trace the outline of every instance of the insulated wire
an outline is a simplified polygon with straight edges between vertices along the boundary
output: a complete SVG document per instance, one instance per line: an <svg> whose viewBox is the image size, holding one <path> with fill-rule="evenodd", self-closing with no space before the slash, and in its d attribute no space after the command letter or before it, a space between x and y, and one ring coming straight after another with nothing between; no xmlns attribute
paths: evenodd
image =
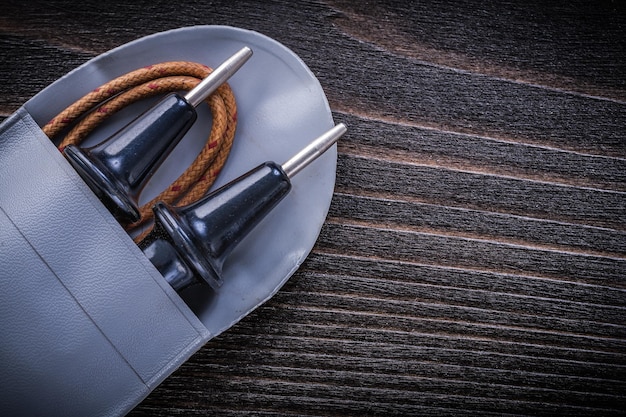
<svg viewBox="0 0 626 417"><path fill-rule="evenodd" d="M145 98L171 92L191 90L203 79L211 73L211 68L194 62L174 61L147 66L125 74L95 89L72 104L56 116L41 129L50 139L54 139L64 131L68 131L58 145L60 151L69 145L78 145L101 123L110 116L130 104ZM140 220L126 227L129 232L151 221L153 217L152 207L159 201L174 205L187 205L197 200L207 192L216 179L226 160L231 149L237 124L237 110L235 98L229 85L225 83L206 99L213 117L211 131L202 150L186 171L156 197L139 208ZM148 229L133 239L140 241L149 230Z"/></svg>

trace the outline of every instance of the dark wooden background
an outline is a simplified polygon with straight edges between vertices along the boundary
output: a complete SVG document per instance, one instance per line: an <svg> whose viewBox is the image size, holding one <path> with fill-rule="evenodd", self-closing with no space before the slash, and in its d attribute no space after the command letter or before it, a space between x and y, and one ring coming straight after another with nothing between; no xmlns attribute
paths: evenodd
<svg viewBox="0 0 626 417"><path fill-rule="evenodd" d="M619 1L438 2L429 1L158 1L119 5L111 1L2 1L0 12L0 112L3 119L43 87L90 58L113 47L155 32L196 24L225 24L259 31L287 45L307 63L323 85L337 122L344 121L350 129L339 145L336 191L327 222L315 247L305 264L275 297L229 331L209 343L132 412L132 416L210 415L305 416L479 415L624 415L626 404L626 10Z"/></svg>

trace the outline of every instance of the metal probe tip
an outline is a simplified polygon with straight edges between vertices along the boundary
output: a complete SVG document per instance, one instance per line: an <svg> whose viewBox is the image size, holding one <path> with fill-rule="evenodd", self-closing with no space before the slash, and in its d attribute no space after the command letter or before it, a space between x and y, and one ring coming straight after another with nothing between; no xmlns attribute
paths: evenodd
<svg viewBox="0 0 626 417"><path fill-rule="evenodd" d="M230 57L215 69L195 87L187 93L184 97L187 102L196 108L202 102L222 84L228 80L253 54L252 50L248 47L244 47Z"/></svg>
<svg viewBox="0 0 626 417"><path fill-rule="evenodd" d="M347 129L344 123L340 123L317 138L282 165L283 170L287 176L290 179L313 161L323 154L327 150L345 133Z"/></svg>

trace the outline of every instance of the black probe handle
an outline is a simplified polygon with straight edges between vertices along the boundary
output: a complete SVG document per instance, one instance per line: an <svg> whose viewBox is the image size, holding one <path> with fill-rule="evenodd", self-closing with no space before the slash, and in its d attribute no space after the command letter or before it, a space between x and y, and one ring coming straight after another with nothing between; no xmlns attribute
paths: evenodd
<svg viewBox="0 0 626 417"><path fill-rule="evenodd" d="M185 207L175 208L163 203L157 203L153 209L155 214L155 226L151 232L139 245L147 256L172 286L178 291L194 283L204 282L217 289L221 284L223 264L231 252L240 242L288 193L291 188L291 183L281 166L273 162L266 162L206 196L200 200Z"/></svg>
<svg viewBox="0 0 626 417"><path fill-rule="evenodd" d="M94 147L82 149L71 145L64 149L64 154L80 175L118 220L125 222L133 222L139 220L137 201L139 194L158 167L194 123L197 117L196 109L178 94L170 94L104 141Z"/></svg>
<svg viewBox="0 0 626 417"><path fill-rule="evenodd" d="M290 180L279 165L273 162L266 162L243 175L197 203L187 207L183 212L187 222L194 232L195 236L204 247L208 255L215 257L224 257L262 220L289 191L291 187Z"/></svg>
<svg viewBox="0 0 626 417"><path fill-rule="evenodd" d="M107 164L107 168L116 175L126 178L131 188L135 187L153 173L153 167L158 165L165 159L196 120L197 116L195 108L182 97L177 94L170 94L135 119L112 136L104 143L91 148L89 152Z"/></svg>

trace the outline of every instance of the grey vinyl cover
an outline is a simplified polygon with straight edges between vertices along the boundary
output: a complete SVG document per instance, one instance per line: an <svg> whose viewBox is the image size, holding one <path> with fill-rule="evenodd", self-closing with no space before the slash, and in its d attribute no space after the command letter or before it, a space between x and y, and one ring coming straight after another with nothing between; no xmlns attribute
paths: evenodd
<svg viewBox="0 0 626 417"><path fill-rule="evenodd" d="M0 135L0 176L3 186L0 196L0 262L3 282L0 294L1 335L0 415L83 415L114 415L126 412L211 337L209 332L166 283L143 254L71 169L54 146L24 110L20 110L4 123Z"/></svg>
<svg viewBox="0 0 626 417"><path fill-rule="evenodd" d="M295 179L290 195L255 231L225 268L224 286L214 293L195 292L178 296L69 165L39 127L69 103L114 76L144 64L175 59L196 60L194 46L212 39L219 62L245 44L252 45L258 63L231 82L237 96L239 112L251 116L240 122L235 145L216 187L266 160L281 161L333 125L328 104L316 79L294 54L270 39L256 33L227 27L200 26L156 34L101 55L44 90L0 125L0 385L0 416L116 416L126 414L206 342L228 328L274 294L295 271L309 253L323 224L333 191L336 162L335 147Z"/></svg>

